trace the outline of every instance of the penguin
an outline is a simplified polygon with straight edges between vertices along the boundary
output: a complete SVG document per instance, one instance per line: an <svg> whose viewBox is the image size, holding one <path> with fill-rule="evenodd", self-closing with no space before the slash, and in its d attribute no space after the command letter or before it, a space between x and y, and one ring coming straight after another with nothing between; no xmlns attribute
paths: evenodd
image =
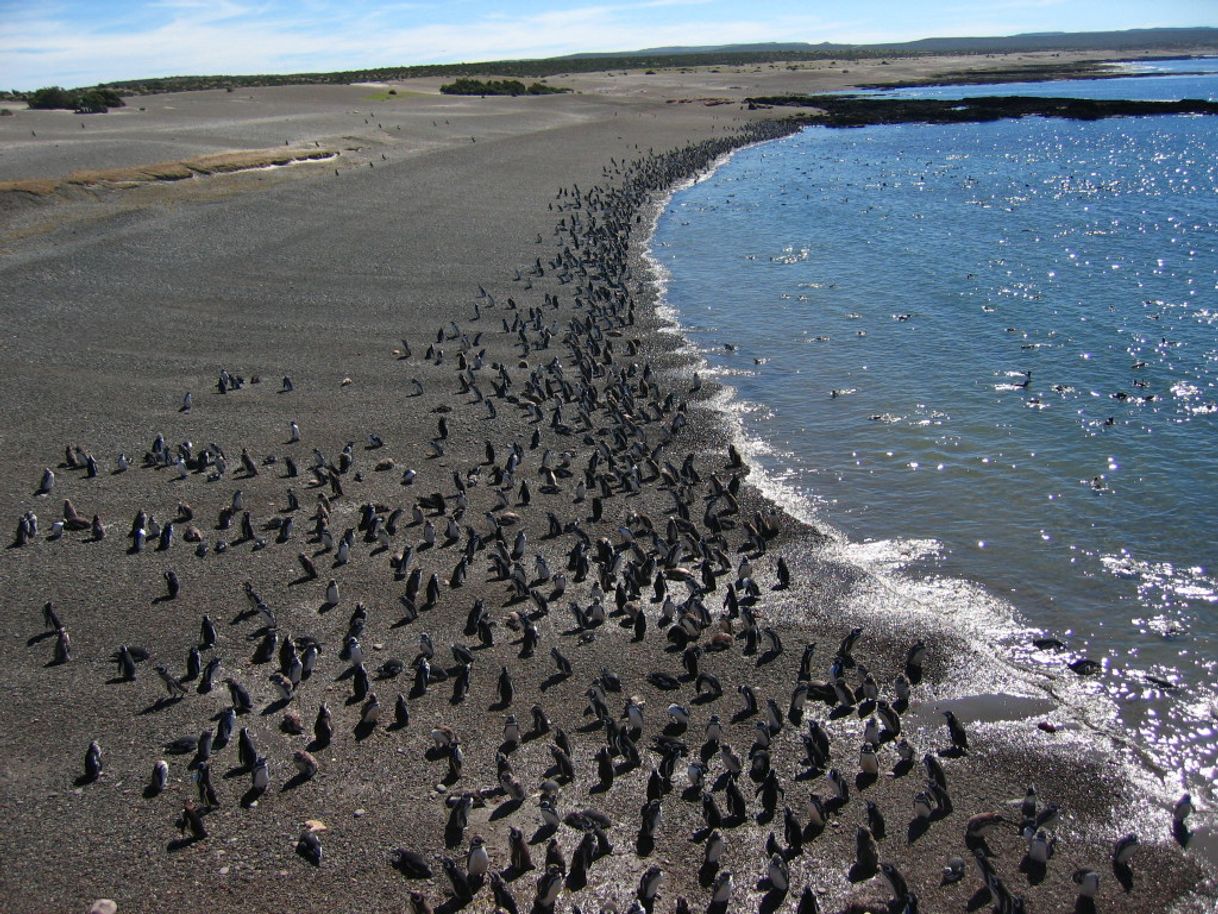
<svg viewBox="0 0 1218 914"><path fill-rule="evenodd" d="M252 787L255 792L260 794L264 792L268 789L270 781L269 765L265 757L259 756L255 759L252 769Z"/></svg>
<svg viewBox="0 0 1218 914"><path fill-rule="evenodd" d="M187 799L184 804L179 824L183 832L189 835L192 841L201 841L209 836L204 822L202 813L192 800Z"/></svg>
<svg viewBox="0 0 1218 914"><path fill-rule="evenodd" d="M409 710L405 696L399 692L395 703L394 714L394 726L399 729L408 726L410 718Z"/></svg>
<svg viewBox="0 0 1218 914"><path fill-rule="evenodd" d="M961 754L967 753L968 749L968 740L967 733L963 725L959 721L951 710L943 710L952 743L955 751Z"/></svg>
<svg viewBox="0 0 1218 914"><path fill-rule="evenodd" d="M500 874L493 871L490 875L492 890L496 907L509 914L519 914L515 900Z"/></svg>
<svg viewBox="0 0 1218 914"><path fill-rule="evenodd" d="M490 867L489 856L485 846L485 841L481 835L475 834L471 839L466 859L466 871L471 879L480 880L486 875Z"/></svg>
<svg viewBox="0 0 1218 914"><path fill-rule="evenodd" d="M856 830L856 849L855 868L860 873L874 873L878 865L878 850L871 833L865 826L859 826Z"/></svg>
<svg viewBox="0 0 1218 914"><path fill-rule="evenodd" d="M643 805L641 813L642 821L640 835L649 838L654 838L662 820L662 808L660 800L650 800Z"/></svg>
<svg viewBox="0 0 1218 914"><path fill-rule="evenodd" d="M562 872L556 865L549 865L546 871L537 879L534 906L541 911L552 911L562 886Z"/></svg>
<svg viewBox="0 0 1218 914"><path fill-rule="evenodd" d="M461 902L469 902L473 897L473 889L467 875L451 858L445 857L442 861L445 874L448 879L454 897Z"/></svg>
<svg viewBox="0 0 1218 914"><path fill-rule="evenodd" d="M512 678L506 666L501 666L501 671L498 678L497 685L498 702L501 707L506 707L511 704L514 696L514 686Z"/></svg>
<svg viewBox="0 0 1218 914"><path fill-rule="evenodd" d="M771 853L768 863L766 878L771 890L785 896L789 888L789 870L787 864L779 852Z"/></svg>
<svg viewBox="0 0 1218 914"><path fill-rule="evenodd" d="M413 879L430 879L433 875L433 870L427 862L426 858L416 852L403 848L398 848L392 853L391 858L392 865L408 878Z"/></svg>
<svg viewBox="0 0 1218 914"><path fill-rule="evenodd" d="M200 628L200 645L202 649L209 649L215 646L218 640L217 632L214 623L207 614L204 614Z"/></svg>
<svg viewBox="0 0 1218 914"><path fill-rule="evenodd" d="M720 909L725 909L730 899L734 883L732 873L728 871L722 871L716 875L711 887L711 904L716 906Z"/></svg>
<svg viewBox="0 0 1218 914"><path fill-rule="evenodd" d="M169 700L177 700L183 697L187 694L186 688L175 678L168 671L164 665L156 665L155 670L165 686Z"/></svg>
<svg viewBox="0 0 1218 914"><path fill-rule="evenodd" d="M796 914L820 914L821 911L818 898L811 886L805 886L802 893L796 908Z"/></svg>
<svg viewBox="0 0 1218 914"><path fill-rule="evenodd" d="M509 830L509 849L512 872L518 875L534 868L528 846L523 833L519 828L512 826Z"/></svg>
<svg viewBox="0 0 1218 914"><path fill-rule="evenodd" d="M725 846L722 834L718 829L711 829L707 837L704 849L704 866L710 868L717 867L722 856Z"/></svg>
<svg viewBox="0 0 1218 914"><path fill-rule="evenodd" d="M168 765L164 760L158 760L154 765L149 784L146 791L148 796L154 797L163 792L167 784L169 772Z"/></svg>
<svg viewBox="0 0 1218 914"><path fill-rule="evenodd" d="M314 724L314 735L317 746L322 747L328 746L332 737L332 728L331 713L324 702L319 707Z"/></svg>
<svg viewBox="0 0 1218 914"><path fill-rule="evenodd" d="M1112 860L1114 867L1128 867L1133 854L1139 843L1138 837L1135 834L1131 833L1125 835L1116 842L1113 849Z"/></svg>
<svg viewBox="0 0 1218 914"><path fill-rule="evenodd" d="M318 835L310 829L306 829L301 833L296 846L296 852L308 862L316 867L320 867L323 857L323 849Z"/></svg>
<svg viewBox="0 0 1218 914"><path fill-rule="evenodd" d="M663 875L662 869L658 865L652 864L644 873L640 879L636 894L638 900L642 902L644 906L648 906L655 901Z"/></svg>
<svg viewBox="0 0 1218 914"><path fill-rule="evenodd" d="M910 894L906 880L896 867L887 863L881 863L879 866L881 874L888 883L894 897L895 905L899 908L904 906Z"/></svg>
<svg viewBox="0 0 1218 914"><path fill-rule="evenodd" d="M319 767L317 760L311 753L306 750L301 749L294 751L293 758L293 763L302 779L307 780L315 776Z"/></svg>
<svg viewBox="0 0 1218 914"><path fill-rule="evenodd" d="M1071 879L1078 885L1080 898L1094 898L1099 889L1099 875L1095 870L1088 868L1081 868L1074 871Z"/></svg>
<svg viewBox="0 0 1218 914"><path fill-rule="evenodd" d="M521 737L520 727L515 714L508 714L505 720L504 729L504 736L503 743L509 747L514 747L519 745Z"/></svg>

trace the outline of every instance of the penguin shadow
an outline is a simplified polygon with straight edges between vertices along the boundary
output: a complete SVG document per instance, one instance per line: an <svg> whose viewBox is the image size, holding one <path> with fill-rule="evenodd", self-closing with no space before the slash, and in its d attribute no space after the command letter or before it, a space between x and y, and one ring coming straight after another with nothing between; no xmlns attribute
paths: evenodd
<svg viewBox="0 0 1218 914"><path fill-rule="evenodd" d="M582 866L573 866L564 881L564 887L569 891L578 891L584 888L588 883L587 875Z"/></svg>
<svg viewBox="0 0 1218 914"><path fill-rule="evenodd" d="M982 855L988 858L994 858L996 855L983 837L971 837L966 834L965 839L965 846L971 853L976 854L979 850Z"/></svg>
<svg viewBox="0 0 1218 914"><path fill-rule="evenodd" d="M721 697L721 694L713 692L707 692L697 695L691 702L692 705L700 706L711 703Z"/></svg>
<svg viewBox="0 0 1218 914"><path fill-rule="evenodd" d="M91 775L87 773L78 776L73 782L74 786L81 787L97 782L99 779L99 775Z"/></svg>
<svg viewBox="0 0 1218 914"><path fill-rule="evenodd" d="M446 824L444 832L444 840L446 849L451 850L459 846L462 842L464 831L464 826L459 822L455 822L450 819Z"/></svg>
<svg viewBox="0 0 1218 914"><path fill-rule="evenodd" d="M1097 910L1094 899L1080 894L1076 899L1072 914L1097 914Z"/></svg>
<svg viewBox="0 0 1218 914"><path fill-rule="evenodd" d="M809 822L802 831L801 838L804 843L808 843L813 841L823 833L826 827L826 824L817 824L813 822Z"/></svg>
<svg viewBox="0 0 1218 914"><path fill-rule="evenodd" d="M907 844L911 845L928 832L930 825L930 818L917 817L910 821L907 830Z"/></svg>
<svg viewBox="0 0 1218 914"><path fill-rule="evenodd" d="M319 615L324 615L334 609L338 605L324 600L319 606L317 611Z"/></svg>
<svg viewBox="0 0 1218 914"><path fill-rule="evenodd" d="M67 659L53 658L52 659L43 664L43 668L51 668L64 665L68 662Z"/></svg>
<svg viewBox="0 0 1218 914"><path fill-rule="evenodd" d="M143 716L157 713L167 708L174 706L182 700L182 695L176 695L172 697L164 696L159 698L151 704L139 711L138 715Z"/></svg>
<svg viewBox="0 0 1218 914"><path fill-rule="evenodd" d="M967 754L966 751L956 746L938 749L936 755L943 758L956 759L963 757Z"/></svg>
<svg viewBox="0 0 1218 914"><path fill-rule="evenodd" d="M312 575L304 573L298 577L288 582L288 586L291 587L301 585L316 580L317 575Z"/></svg>
<svg viewBox="0 0 1218 914"><path fill-rule="evenodd" d="M831 720L839 720L852 714L855 710L854 706L850 705L839 705L832 710L827 717Z"/></svg>
<svg viewBox="0 0 1218 914"><path fill-rule="evenodd" d="M547 840L557 832L557 827L543 822L534 832L528 841L528 845L537 845Z"/></svg>
<svg viewBox="0 0 1218 914"><path fill-rule="evenodd" d="M655 842L654 837L642 831L640 831L637 837L635 846L637 856L644 858L648 857L654 852L655 846Z"/></svg>
<svg viewBox="0 0 1218 914"><path fill-rule="evenodd" d="M330 744L330 739L315 738L306 745L307 751L314 752L327 748Z"/></svg>
<svg viewBox="0 0 1218 914"><path fill-rule="evenodd" d="M1131 867L1127 864L1117 862L1113 860L1112 869L1113 873L1118 883L1127 894L1133 890L1133 873Z"/></svg>
<svg viewBox="0 0 1218 914"><path fill-rule="evenodd" d="M776 887L771 884L767 877L759 883L758 888L768 888L760 901L757 909L760 914L773 914L778 908L786 897L787 892Z"/></svg>
<svg viewBox="0 0 1218 914"><path fill-rule="evenodd" d="M906 665L905 674L911 685L916 685L920 683L923 677L922 669L920 666Z"/></svg>
<svg viewBox="0 0 1218 914"><path fill-rule="evenodd" d="M876 783L878 775L874 773L860 772L855 776L855 785L857 790L861 792Z"/></svg>
<svg viewBox="0 0 1218 914"><path fill-rule="evenodd" d="M372 735L376 730L376 723L369 721L361 721L354 729L354 736L357 742L362 742ZM444 783L448 783L446 779Z"/></svg>
<svg viewBox="0 0 1218 914"><path fill-rule="evenodd" d="M544 692L551 688L560 684L570 677L560 672L556 672L541 682L540 689Z"/></svg>
<svg viewBox="0 0 1218 914"><path fill-rule="evenodd" d="M1046 877L1047 873L1047 863L1032 860L1026 853L1018 866L1019 871L1025 874L1030 885L1035 886L1040 885Z"/></svg>
<svg viewBox="0 0 1218 914"><path fill-rule="evenodd" d="M497 821L507 817L517 810L522 805L523 801L519 799L509 799L498 806L489 816L489 821Z"/></svg>
<svg viewBox="0 0 1218 914"><path fill-rule="evenodd" d="M27 639L26 644L27 647L31 647L56 635L55 630L48 630L33 636Z"/></svg>
<svg viewBox="0 0 1218 914"><path fill-rule="evenodd" d="M310 775L304 772L297 772L294 776L285 782L280 789L280 793L290 792L310 780Z"/></svg>
<svg viewBox="0 0 1218 914"><path fill-rule="evenodd" d="M438 905L433 909L435 914L451 914L464 908L469 904L472 899L463 899L454 895L446 899L442 904Z"/></svg>
<svg viewBox="0 0 1218 914"><path fill-rule="evenodd" d="M712 901L708 905L706 909L706 914L726 914L729 902L727 900L723 901Z"/></svg>
<svg viewBox="0 0 1218 914"><path fill-rule="evenodd" d="M265 790L254 787L250 787L242 796L240 800L240 805L245 809L249 809L253 807L264 794Z"/></svg>
<svg viewBox="0 0 1218 914"><path fill-rule="evenodd" d="M1175 821L1172 827L1172 836L1182 848L1187 848L1192 836L1192 833L1184 822L1180 821Z"/></svg>
<svg viewBox="0 0 1218 914"><path fill-rule="evenodd" d="M698 879L699 885L705 889L709 889L712 885L715 878L719 871L720 867L717 862L704 861L698 872Z"/></svg>
<svg viewBox="0 0 1218 914"><path fill-rule="evenodd" d="M260 712L261 716L270 716L275 714L287 707L290 702L289 698L281 698L268 705Z"/></svg>
<svg viewBox="0 0 1218 914"><path fill-rule="evenodd" d="M812 766L796 773L795 778L796 782L814 780L824 775L825 769L821 767Z"/></svg>
<svg viewBox="0 0 1218 914"><path fill-rule="evenodd" d="M893 778L900 778L906 776L913 768L915 763L913 759L902 759L895 764L892 770L892 774Z"/></svg>
<svg viewBox="0 0 1218 914"><path fill-rule="evenodd" d="M993 894L987 886L983 885L972 895L966 904L966 911L971 912L979 910L993 899Z"/></svg>
<svg viewBox="0 0 1218 914"><path fill-rule="evenodd" d="M386 731L393 733L405 729L408 725L408 721L402 721L396 720L386 726Z"/></svg>
<svg viewBox="0 0 1218 914"><path fill-rule="evenodd" d="M167 852L174 853L189 847L201 841L202 839L188 835L169 841L166 846Z"/></svg>
<svg viewBox="0 0 1218 914"><path fill-rule="evenodd" d="M851 867L847 874L850 882L855 884L866 881L876 875L878 868L873 864L867 864L861 861L856 861Z"/></svg>
<svg viewBox="0 0 1218 914"><path fill-rule="evenodd" d="M749 708L745 708L738 711L732 716L731 721L734 724L739 723L757 714L757 711Z"/></svg>
<svg viewBox="0 0 1218 914"><path fill-rule="evenodd" d="M768 649L758 657L755 663L756 667L762 667L772 662L778 657L780 652L772 649Z"/></svg>

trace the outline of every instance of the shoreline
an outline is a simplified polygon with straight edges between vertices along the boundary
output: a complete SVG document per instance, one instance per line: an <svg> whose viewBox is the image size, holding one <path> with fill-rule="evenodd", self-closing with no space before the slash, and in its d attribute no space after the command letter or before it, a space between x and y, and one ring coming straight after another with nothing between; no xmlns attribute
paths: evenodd
<svg viewBox="0 0 1218 914"><path fill-rule="evenodd" d="M994 645L978 652L960 667L974 676L984 667L988 689L947 690L951 696L934 701L936 709L953 709L977 722L999 725L1009 723L1015 731L1022 729L1025 737L1050 721L1058 732L1078 729L1082 745L1092 751L1109 742L1109 764L1120 764L1125 772L1118 777L1158 795L1158 802L1166 808L1175 797L1166 782L1169 773L1119 724L1092 718L1070 692L1078 686L1063 673L1060 679L1041 668L1026 667ZM918 602L926 619L936 614L925 595L917 595L917 572L903 565L895 574L886 574L851 553L849 538L824 518L800 507L797 496L785 492L760 468L750 464L749 488L814 538L820 561L830 566L836 563L859 569L888 596L892 604ZM658 320L681 341L678 351L704 373L703 384L709 391L703 399L725 439L747 456L753 443L730 407L736 396L729 379L718 380L681 330L678 313L663 301L668 279L660 276L664 267L650 256L651 240L659 220L677 193L710 177L740 151L784 139L779 137L759 143L746 144L719 158L710 169L673 187L659 202L642 258L654 275L649 284ZM1207 832L1198 843L1210 869L1210 886L1197 895L1174 898L1170 910L1200 910L1218 889L1213 882L1218 853L1213 833ZM954 645L949 624L940 621L934 637L946 641L951 651L972 652L965 635ZM1117 817L1137 815L1147 797L1115 805L1110 812ZM1050 767L1065 760L1054 760L1054 749L1042 743L1039 747L1040 762ZM1022 623L1015 623L1026 632L1036 632ZM757 473L766 478L757 489ZM1012 614L1013 608L996 598Z"/></svg>
<svg viewBox="0 0 1218 914"><path fill-rule="evenodd" d="M665 149L739 128L700 110L652 124L641 105L623 125L579 99L560 109L585 118L532 134L494 136L491 118L476 122L482 137L392 163L323 178L273 180L257 194L160 201L92 223L66 252L18 239L0 265L9 282L0 302L21 343L23 380L6 377L4 460L18 469L0 494L8 518L34 507L43 518L38 540L1 557L14 598L0 668L13 744L0 786L12 822L0 839L9 863L0 886L18 910L82 910L92 897L119 896L119 910L278 910L286 893L302 911L349 907L353 883L368 910L400 910L410 889L452 912L439 858L461 858L475 830L486 837L496 869L506 864L508 825L536 833L540 779L554 776L549 734L525 741L508 755L529 796L516 808L493 789L502 716L495 698L496 667L511 666L518 690L510 707L525 724L536 701L572 739L576 777L560 789L561 812L592 806L610 816L613 852L593 860L586 887L569 886L557 906L628 905L642 872L654 861L665 869L659 912L683 896L698 910L710 899L698 868L704 819L678 763L654 849L637 834L659 735L682 739L695 759L709 713L721 713L730 741L743 756L759 715L738 716L733 685L751 683L785 708L805 641L817 640L813 678L820 681L852 619L867 626L856 655L888 689L914 636L932 630L927 621L888 619L891 600L790 523L751 556L761 593L754 612L788 643L775 657L752 651L738 615L725 650L702 655L729 694L701 703L688 677L672 693L646 680L656 669L681 674L644 580L634 610L650 617L643 639L618 625L626 610L586 633L573 630L567 603L593 601L595 572L533 620L542 637L537 657L520 657L519 614L533 605L488 568L486 511L501 517L507 548L519 530L556 570L579 535L547 533L547 510L628 558L664 539L680 546L667 586L680 598L705 560L718 582L704 599L714 619L739 570L744 522L776 508L748 485L706 520L711 473L727 484L729 429L706 386L694 397L682 373L690 360L645 295L634 300L609 223L616 226L639 270L645 197L671 187L681 156L647 158L644 172L625 169L639 146ZM1005 828L990 837L1003 880L1040 910L1070 909L1075 864L1101 871L1100 901L1133 911L1188 910L1187 893L1211 875L1158 838L1167 811L1156 809L1134 865L1132 891L1123 895L1106 860L1127 808L1145 800L1071 731L1052 739L1026 723L986 724L982 701L958 706L973 738L969 756L941 756L955 808L908 843L911 802L923 779L920 764L901 774L888 740L880 778L856 780L862 716L810 700L803 721L775 733L772 755L794 815L808 825L807 793L829 794L825 775L802 765L799 734L815 716L831 735L832 763L850 779L851 799L789 861L793 890L779 900L763 885L765 836L783 821L766 817L745 777L746 818L723 828L736 881L731 910L793 902L811 884L826 911L892 899L882 876L851 881L856 829L871 798L889 819L880 848L931 910L963 909L981 884L974 867L956 886L937 885L946 859L967 852L961 836L971 813L1015 809L1029 780L1067 812L1046 878L1033 885L1018 869L1023 840ZM227 747L213 769L222 804L207 817L209 838L182 843L172 822L193 790L185 759L170 756L171 786L160 798L140 795L163 744L211 725L227 690L170 701L146 664L133 684L116 677L109 656L121 642L145 646L177 673L205 611L222 624L216 656L256 697L255 713L241 717L272 764L272 790L247 807L237 800L251 781ZM391 552L416 543L415 565L444 578L436 604L399 628L403 582L393 581L386 556L357 536L347 566L316 556L322 580L297 582L296 551L315 549L306 516L317 495L306 479L284 483L285 455L305 465L314 446L334 460L349 439L355 464L331 506L335 531L358 524L361 504L405 507L436 491L448 516L467 498L462 524L486 535L462 587L450 586L464 542L422 548L420 524L398 529ZM361 738L339 650L355 601L366 602L370 669L393 655L409 663L421 629L432 633L438 653L473 639L462 628L475 597L484 598L496 624L494 645L478 651L468 700L450 701L451 678L410 699L411 724L386 729L393 698L409 681L376 682L384 709L380 724ZM254 661L260 622L246 617L245 580L265 596L285 634L317 636L327 647L293 703L308 722L325 699L337 726L316 778L288 787L292 753L308 739L282 733L266 666ZM234 539L211 523L240 487L265 548L234 540L225 554L195 558L186 543L126 556L128 520L138 506L170 519L187 500L207 542ZM640 765L620 758L613 787L596 791L595 757L604 729L582 713L586 687L606 665L623 678L624 692L607 696L613 719L628 695L646 700ZM905 726L920 755L949 746L938 709L967 665L948 641L933 644ZM170 440L221 441L231 461L247 446L259 471L219 478L139 467L138 457L156 430ZM104 464L97 480L61 466L54 497L31 496L38 467L56 465L63 442L78 441ZM105 519L107 539L44 538L62 495ZM593 452L616 464L601 521L571 495ZM445 787L445 758L426 753L429 728L446 722L462 734L465 769ZM465 830L446 848L416 836L443 834L450 815L442 797L486 789ZM51 598L72 634L72 662L47 666L53 642L35 619ZM434 878L408 882L387 863L391 849L412 844L434 864ZM302 822L320 818L326 860L312 868L294 853ZM460 393L454 368L482 348L488 351L479 398ZM284 486L302 493L295 535L281 546L262 524L286 516ZM98 783L73 786L88 739L100 739L107 764ZM508 486L491 486L513 441L522 449L521 471ZM687 505L697 542L665 529L676 498ZM674 696L692 709L688 731L666 727L665 707ZM222 396L209 390L220 365L251 380ZM555 680L549 647L565 652L578 672ZM331 574L343 585L339 607L318 609ZM531 899L536 870L509 884L520 905ZM514 383L502 396L485 379L498 362ZM619 155L625 190L595 176ZM107 475L120 446L138 458L125 474ZM773 590L777 555L792 567L792 587ZM163 601L165 567L176 567L183 593ZM556 832L567 859L582 835L566 825ZM675 435L648 463L629 447L633 435L654 449ZM697 554L699 542L722 549L730 571ZM559 381L595 388L595 399L568 398ZM451 430L437 455L429 445L442 415ZM300 419L303 443L284 442L287 419ZM540 471L547 449L558 472L552 488ZM384 449L362 450L370 431L385 436ZM182 389L194 389L194 409L179 413ZM725 767L713 751L707 760L717 782ZM292 393L277 393L281 375L296 379ZM420 477L408 488L398 481L407 466ZM692 452L700 481L680 467ZM566 372L557 379L546 367L558 356ZM553 425L556 402L571 432ZM560 155L552 129L574 147ZM392 354L404 334L415 351ZM493 491L505 487L510 520ZM470 910L490 905L484 886ZM38 390L37 410L18 400ZM540 865L547 838L531 847Z"/></svg>

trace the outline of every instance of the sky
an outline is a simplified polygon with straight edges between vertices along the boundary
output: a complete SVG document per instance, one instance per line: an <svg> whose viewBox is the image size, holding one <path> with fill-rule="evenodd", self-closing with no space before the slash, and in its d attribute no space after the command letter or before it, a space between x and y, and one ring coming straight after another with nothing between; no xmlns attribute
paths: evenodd
<svg viewBox="0 0 1218 914"><path fill-rule="evenodd" d="M945 36L987 36L1046 31L1079 31L1171 26L1218 25L1218 0L809 0L743 3L738 0L510 0L494 3L477 0L47 0L0 0L0 89L28 90L49 85L76 87L110 81L177 75L286 73L551 56L580 52L610 52L662 46L774 41L868 43Z"/></svg>

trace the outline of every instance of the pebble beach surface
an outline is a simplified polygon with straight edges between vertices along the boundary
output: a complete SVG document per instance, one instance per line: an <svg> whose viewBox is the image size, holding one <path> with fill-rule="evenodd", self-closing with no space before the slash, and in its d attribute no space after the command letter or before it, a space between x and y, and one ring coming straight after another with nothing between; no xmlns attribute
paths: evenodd
<svg viewBox="0 0 1218 914"><path fill-rule="evenodd" d="M928 61L813 69L573 77L578 94L528 99L456 99L436 94L436 83L208 92L136 99L111 119L24 111L0 124L0 181L1 232L0 515L15 534L0 560L7 595L0 653L3 735L0 739L0 897L10 912L82 911L106 897L122 912L493 910L575 910L817 910L966 910L1099 911L1212 910L1209 865L1173 837L1172 799L1119 734L1093 734L1058 712L1050 690L994 663L980 646L897 609L895 593L835 557L821 536L762 498L730 451L731 429L679 338L657 314L642 249L663 194L734 148L784 130L738 104L743 96L933 73ZM335 150L336 158L163 181L143 165L278 148ZM512 866L511 831L528 847L532 869ZM239 712L228 741L213 737L231 707ZM1132 832L1138 846L1114 861L1116 843ZM204 755L214 798L197 782ZM332 732L314 726L324 704ZM944 709L965 728L953 737Z"/></svg>

